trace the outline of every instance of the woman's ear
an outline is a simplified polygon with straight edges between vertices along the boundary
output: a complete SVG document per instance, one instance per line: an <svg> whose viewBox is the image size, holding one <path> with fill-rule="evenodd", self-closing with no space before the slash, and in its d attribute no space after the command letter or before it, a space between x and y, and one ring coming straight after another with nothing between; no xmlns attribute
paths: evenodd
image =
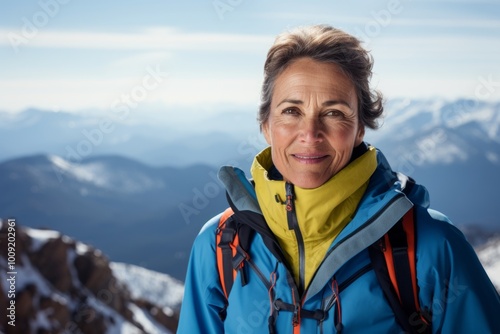
<svg viewBox="0 0 500 334"><path fill-rule="evenodd" d="M271 146L271 141L272 143L271 136L271 135L269 127L269 120L267 120L261 127L261 131L264 136L265 140L266 140L267 144Z"/></svg>
<svg viewBox="0 0 500 334"><path fill-rule="evenodd" d="M364 138L365 132L365 127L363 125L359 124L355 141L355 147L361 144Z"/></svg>

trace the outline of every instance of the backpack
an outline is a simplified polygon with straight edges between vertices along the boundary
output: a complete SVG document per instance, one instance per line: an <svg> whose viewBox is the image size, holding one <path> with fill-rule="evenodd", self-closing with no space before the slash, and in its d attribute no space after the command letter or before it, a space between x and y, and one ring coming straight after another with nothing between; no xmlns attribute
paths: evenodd
<svg viewBox="0 0 500 334"><path fill-rule="evenodd" d="M406 333L431 333L431 317L428 311L420 307L418 296L418 288L416 276L416 261L415 248L416 244L415 217L415 211L412 207L384 236L368 248L372 266L382 290L394 313L397 321ZM216 232L216 258L218 272L223 292L227 300L237 274L247 260L252 267L256 266L246 252L250 246L253 231L242 224L238 224L233 210L229 208L222 213ZM403 175L406 183L403 192L409 195L416 181ZM240 276L242 285L246 285L246 279L243 271ZM225 309L222 309L221 319L225 319Z"/></svg>

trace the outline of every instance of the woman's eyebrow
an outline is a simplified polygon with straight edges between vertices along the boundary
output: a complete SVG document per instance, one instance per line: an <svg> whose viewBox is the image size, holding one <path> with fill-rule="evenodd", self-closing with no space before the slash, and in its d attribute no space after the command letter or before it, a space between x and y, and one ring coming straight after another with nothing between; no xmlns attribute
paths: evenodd
<svg viewBox="0 0 500 334"><path fill-rule="evenodd" d="M353 108L350 105L350 104L343 100L329 100L324 102L323 101L322 106L325 107L330 106L338 104L341 104L346 106L351 109Z"/></svg>
<svg viewBox="0 0 500 334"><path fill-rule="evenodd" d="M283 100L279 103L278 103L277 107L284 103L299 104L303 104L303 101L301 100L289 99L285 99Z"/></svg>
<svg viewBox="0 0 500 334"><path fill-rule="evenodd" d="M322 106L325 107L326 107L339 104L341 104L346 106L351 109L353 108L345 101L343 100L329 100L324 102L323 101ZM283 99L277 106L277 107L284 103L299 104L299 105L305 103L301 100L291 99Z"/></svg>

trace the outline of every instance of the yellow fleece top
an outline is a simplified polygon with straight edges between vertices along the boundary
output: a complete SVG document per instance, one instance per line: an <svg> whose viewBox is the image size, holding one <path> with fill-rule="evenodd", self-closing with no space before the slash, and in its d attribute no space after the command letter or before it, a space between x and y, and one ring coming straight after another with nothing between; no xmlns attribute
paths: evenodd
<svg viewBox="0 0 500 334"><path fill-rule="evenodd" d="M368 185L369 179L375 170L377 165L375 148L369 146L369 150L346 166L320 187L312 189L305 189L295 186L295 206L298 223L304 242L305 264L305 287L307 287L333 241L351 219ZM288 230L287 213L285 205L276 201L276 194L283 202L285 198L285 181L269 180L268 171L273 166L270 146L258 154L255 158L251 168L251 173L255 183L255 188L258 202L269 227L276 237L291 268L295 281L299 283L299 253L297 241L294 230Z"/></svg>

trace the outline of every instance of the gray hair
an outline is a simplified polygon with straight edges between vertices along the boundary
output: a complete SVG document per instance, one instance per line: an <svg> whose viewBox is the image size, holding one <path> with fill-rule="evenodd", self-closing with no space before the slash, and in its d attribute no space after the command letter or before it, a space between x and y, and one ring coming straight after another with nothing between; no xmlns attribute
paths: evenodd
<svg viewBox="0 0 500 334"><path fill-rule="evenodd" d="M377 119L383 114L383 98L380 92L370 89L369 82L372 74L373 60L369 52L362 47L360 41L355 37L340 30L327 25L315 25L298 28L278 35L273 45L268 52L264 68L264 81L262 86L261 101L258 120L261 128L268 121L275 80L279 74L296 59L304 57L309 57L317 61L337 64L351 80L355 86L358 100L358 112L360 124L373 129L378 129Z"/></svg>

